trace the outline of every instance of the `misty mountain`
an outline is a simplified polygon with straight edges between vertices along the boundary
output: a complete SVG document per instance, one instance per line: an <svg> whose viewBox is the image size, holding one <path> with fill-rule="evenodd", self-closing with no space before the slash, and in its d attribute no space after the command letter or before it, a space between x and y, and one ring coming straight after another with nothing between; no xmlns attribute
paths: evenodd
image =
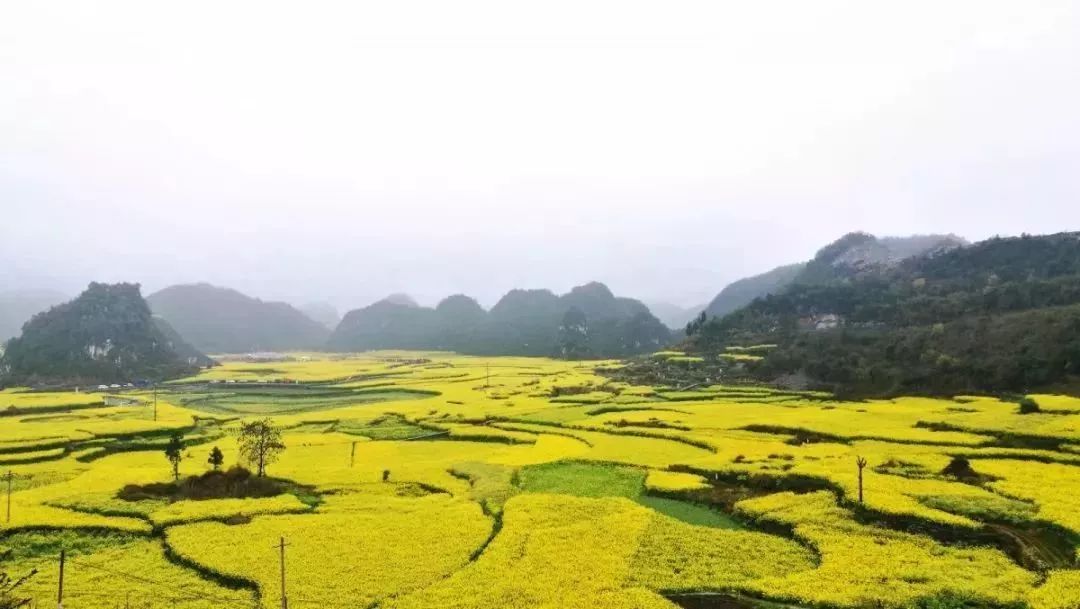
<svg viewBox="0 0 1080 609"><path fill-rule="evenodd" d="M782 290L792 283L805 267L805 263L797 263L789 265L781 266L764 273L735 281L724 288L709 304L705 309L706 313L711 317L720 317L750 303L756 298Z"/></svg>
<svg viewBox="0 0 1080 609"><path fill-rule="evenodd" d="M697 305L689 307L685 307L668 302L656 301L650 301L646 303L650 311L667 326L674 330L680 331L693 319L702 311L706 308L705 305Z"/></svg>
<svg viewBox="0 0 1080 609"><path fill-rule="evenodd" d="M902 260L929 252L964 245L966 241L954 235L920 235L905 237L878 237L865 233L850 233L820 250L812 261L781 266L764 273L735 281L724 288L705 309L709 317L721 317L751 303L754 299L779 292L794 283L815 283L829 280L833 278L852 275L878 268L894 266Z"/></svg>
<svg viewBox="0 0 1080 609"><path fill-rule="evenodd" d="M606 286L595 282L575 288L565 295L559 296L548 290L510 290L487 312L473 299L463 295L450 296L433 308L415 306L385 299L367 307L348 312L328 341L329 349L347 351L394 348L450 350L468 354L614 357L657 350L670 340L670 332L640 301L614 296ZM575 336L572 352L567 351L565 325L569 314L581 335Z"/></svg>
<svg viewBox="0 0 1080 609"><path fill-rule="evenodd" d="M0 343L20 334L23 325L33 316L69 299L59 292L45 290L21 290L0 293Z"/></svg>
<svg viewBox="0 0 1080 609"><path fill-rule="evenodd" d="M826 388L858 395L889 395L903 393L957 394L971 392L1023 392L1074 385L1080 378L1080 232L1032 237L996 238L964 246L943 242L918 255L897 260L896 253L852 265L849 253L853 248L880 253L879 245L859 234L823 249L806 267L814 281L797 281L781 292L761 298L727 316L710 320L688 344L706 353L720 353L732 346L775 344L759 362L746 364L751 374L762 380L797 375Z"/></svg>
<svg viewBox="0 0 1080 609"><path fill-rule="evenodd" d="M185 343L164 323L154 318L137 284L110 284L92 283L78 298L34 316L25 326L21 335L8 341L0 366L4 383L23 384L73 384L130 382L141 379L159 380L188 375L213 362Z"/></svg>
<svg viewBox="0 0 1080 609"><path fill-rule="evenodd" d="M287 303L262 301L234 290L201 283L167 287L149 296L147 300L152 310L171 324L181 336L197 349L207 353L239 353L255 351L277 351L315 349L322 348L331 331Z"/></svg>
<svg viewBox="0 0 1080 609"><path fill-rule="evenodd" d="M340 321L340 316L336 308L331 304L324 302L313 302L299 307L300 311L309 318L321 324L329 330L333 330Z"/></svg>

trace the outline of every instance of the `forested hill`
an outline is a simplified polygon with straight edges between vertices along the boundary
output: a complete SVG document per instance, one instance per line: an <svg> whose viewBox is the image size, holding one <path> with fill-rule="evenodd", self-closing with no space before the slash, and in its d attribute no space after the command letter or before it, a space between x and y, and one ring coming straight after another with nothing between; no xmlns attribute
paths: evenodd
<svg viewBox="0 0 1080 609"><path fill-rule="evenodd" d="M606 286L596 282L577 287L561 297L547 290L512 290L487 312L473 299L463 295L449 296L434 308L420 307L409 301L387 299L346 314L328 342L329 349L343 351L391 348L451 350L466 354L558 356L571 358L616 357L654 351L671 341L671 333L640 301L614 296Z"/></svg>
<svg viewBox="0 0 1080 609"><path fill-rule="evenodd" d="M255 351L284 351L322 348L331 331L327 327L311 319L292 306L282 302L267 302L247 296L235 290L202 283L167 287L149 296L147 300L152 310L170 323L180 335L198 349L206 353L241 353Z"/></svg>
<svg viewBox="0 0 1080 609"><path fill-rule="evenodd" d="M855 275L870 270L893 266L911 257L967 244L964 240L954 235L917 235L906 237L879 237L859 232L846 235L824 248L810 261L781 266L764 273L735 281L724 288L705 309L709 317L721 317L751 303L754 299L780 292L797 283L817 283L841 276Z"/></svg>
<svg viewBox="0 0 1080 609"><path fill-rule="evenodd" d="M775 343L760 361L743 363L751 374L765 380L794 374L834 390L862 395L909 393L956 394L967 392L1020 392L1074 383L1080 375L1080 232L1051 235L996 238L963 247L941 249L906 259L895 265L866 267L857 272L821 273L814 282L796 282L779 293L766 296L722 318L710 320L687 341L693 349L717 354L733 347ZM832 250L825 249L807 268L829 269Z"/></svg>
<svg viewBox="0 0 1080 609"><path fill-rule="evenodd" d="M213 362L186 344L163 322L153 317L136 284L109 284L93 283L77 298L38 314L25 324L21 335L8 341L0 365L0 384L72 384L132 382L142 379L154 381L185 375Z"/></svg>

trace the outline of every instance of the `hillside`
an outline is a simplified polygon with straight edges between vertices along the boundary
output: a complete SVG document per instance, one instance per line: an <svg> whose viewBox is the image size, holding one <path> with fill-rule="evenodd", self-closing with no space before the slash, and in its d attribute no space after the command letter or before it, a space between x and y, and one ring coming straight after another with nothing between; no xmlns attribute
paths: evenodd
<svg viewBox="0 0 1080 609"><path fill-rule="evenodd" d="M206 353L239 353L255 351L274 351L318 349L323 346L330 332L328 328L306 316L291 305L281 302L268 302L247 296L235 290L201 283L168 287L149 296L147 300L153 312L168 321L176 331L194 347Z"/></svg>
<svg viewBox="0 0 1080 609"><path fill-rule="evenodd" d="M909 393L1021 392L1073 383L1080 374L1080 233L1066 233L1045 236L992 239L964 247L941 248L891 265L865 266L854 273L827 273L837 252L827 247L806 267L818 270L816 283L795 283L781 293L764 297L725 317L711 320L689 344L699 351L716 353L736 345L777 344L760 361L744 364L754 376L765 380L798 373L827 388L862 395Z"/></svg>
<svg viewBox="0 0 1080 609"><path fill-rule="evenodd" d="M131 382L139 379L158 380L190 374L212 361L180 340L176 334L154 319L136 284L113 284L92 283L78 298L35 315L24 327L22 334L8 342L0 366L4 384L47 384L117 382Z"/></svg>
<svg viewBox="0 0 1080 609"><path fill-rule="evenodd" d="M449 296L432 309L397 299L385 299L367 307L348 312L328 341L329 349L344 351L380 349L439 349L471 354L506 355L533 355L573 357L614 357L653 351L670 341L670 332L640 301L615 296L605 285L596 282L576 287L561 297L548 290L511 290L487 312L473 299L463 295Z"/></svg>
<svg viewBox="0 0 1080 609"><path fill-rule="evenodd" d="M57 292L45 290L23 290L0 293L0 343L19 335L22 327L32 316L66 300L65 296Z"/></svg>
<svg viewBox="0 0 1080 609"><path fill-rule="evenodd" d="M878 237L865 233L850 233L822 249L812 260L778 267L767 272L733 282L724 288L705 309L709 317L721 317L751 303L754 299L779 292L796 283L818 283L841 277L848 277L874 269L895 266L905 259L925 253L964 245L966 241L954 235L918 235L906 237Z"/></svg>

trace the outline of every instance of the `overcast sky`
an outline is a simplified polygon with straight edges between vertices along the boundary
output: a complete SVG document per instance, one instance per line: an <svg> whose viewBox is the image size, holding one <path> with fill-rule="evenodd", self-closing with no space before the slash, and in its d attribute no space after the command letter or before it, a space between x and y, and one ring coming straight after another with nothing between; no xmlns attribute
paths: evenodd
<svg viewBox="0 0 1080 609"><path fill-rule="evenodd" d="M466 292L488 305L511 287L545 287L560 291L593 278L606 282L616 293L689 305L705 302L731 280L811 256L820 246L853 229L888 235L950 231L968 238L1080 229L1080 7L1076 1L790 2L567 1L175 2L3 2L0 10L0 286L58 289L74 295L91 280L142 282L145 293L179 282L210 281L266 299L331 302L344 311L401 290L430 305L449 293Z"/></svg>

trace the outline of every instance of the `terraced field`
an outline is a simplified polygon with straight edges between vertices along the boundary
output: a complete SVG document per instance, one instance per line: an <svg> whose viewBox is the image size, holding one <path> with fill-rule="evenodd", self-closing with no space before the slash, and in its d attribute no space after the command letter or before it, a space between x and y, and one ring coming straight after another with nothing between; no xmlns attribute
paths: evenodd
<svg viewBox="0 0 1080 609"><path fill-rule="evenodd" d="M282 537L285 545L285 588L290 607L470 608L507 607L976 607L1078 609L1080 599L1080 398L1033 395L1042 412L1021 415L1016 403L985 397L842 402L820 395L738 386L648 387L613 382L598 372L612 362L573 363L533 358L477 358L435 353L384 352L352 356L307 355L292 362L228 363L157 391L128 389L119 394L0 391L0 472L12 471L11 517L0 523L0 550L11 549L0 570L16 576L38 570L19 590L40 606L56 602L59 550L65 550L64 607L280 607ZM172 433L183 433L182 477L204 474L213 447L224 452L226 468L240 461L236 433L242 422L267 416L283 429L284 451L268 470L281 490L259 498L180 499L131 492L173 480L164 449Z"/></svg>

